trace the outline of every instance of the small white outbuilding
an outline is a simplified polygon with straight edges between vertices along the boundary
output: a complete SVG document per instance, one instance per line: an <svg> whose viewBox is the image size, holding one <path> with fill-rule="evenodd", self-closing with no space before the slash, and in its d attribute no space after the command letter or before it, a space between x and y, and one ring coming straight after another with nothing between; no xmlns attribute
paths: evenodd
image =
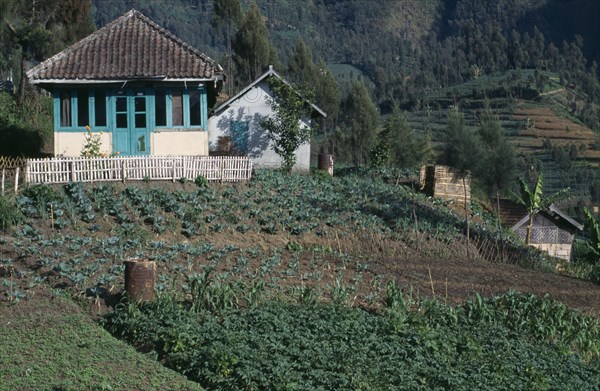
<svg viewBox="0 0 600 391"><path fill-rule="evenodd" d="M276 77L288 85L290 84L270 66L269 70L237 94L216 108L213 115L208 119L208 131L209 151L210 155L242 155L252 158L254 166L266 168L280 168L282 161L281 157L274 152L266 130L262 128L260 123L274 114L269 101L272 96L269 86L269 78ZM296 154L296 164L292 170L296 171L308 171L310 167L310 141L297 149ZM302 126L310 127L312 119L316 116L326 117L325 113L312 103L306 102L313 108L313 117L302 119Z"/></svg>

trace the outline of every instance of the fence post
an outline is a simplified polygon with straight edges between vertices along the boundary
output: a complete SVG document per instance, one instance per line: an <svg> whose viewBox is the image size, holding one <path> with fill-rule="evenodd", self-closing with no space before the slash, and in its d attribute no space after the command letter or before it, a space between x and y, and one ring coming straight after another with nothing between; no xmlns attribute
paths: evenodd
<svg viewBox="0 0 600 391"><path fill-rule="evenodd" d="M223 183L224 179L224 175L225 169L224 164L225 166L225 158L223 157L221 157L221 167L220 182Z"/></svg>
<svg viewBox="0 0 600 391"><path fill-rule="evenodd" d="M5 173L6 169L4 167L2 170L1 188L1 194L4 195L5 189Z"/></svg>
<svg viewBox="0 0 600 391"><path fill-rule="evenodd" d="M126 159L123 159L121 162L121 169L122 181L124 184L126 180L125 173L125 165Z"/></svg>
<svg viewBox="0 0 600 391"><path fill-rule="evenodd" d="M172 161L172 183L175 183L176 171L176 158L173 158Z"/></svg>
<svg viewBox="0 0 600 391"><path fill-rule="evenodd" d="M70 165L70 180L71 182L75 182L75 174L74 170L75 166L74 161L71 161L69 167Z"/></svg>
<svg viewBox="0 0 600 391"><path fill-rule="evenodd" d="M186 160L185 156L182 156L181 160L182 168L182 178L187 179L186 166Z"/></svg>
<svg viewBox="0 0 600 391"><path fill-rule="evenodd" d="M17 167L15 173L15 180L14 191L16 195L18 191L18 187L19 175L20 167Z"/></svg>
<svg viewBox="0 0 600 391"><path fill-rule="evenodd" d="M29 183L29 163L30 165L28 158L26 161L25 159L24 172L24 182L27 186Z"/></svg>

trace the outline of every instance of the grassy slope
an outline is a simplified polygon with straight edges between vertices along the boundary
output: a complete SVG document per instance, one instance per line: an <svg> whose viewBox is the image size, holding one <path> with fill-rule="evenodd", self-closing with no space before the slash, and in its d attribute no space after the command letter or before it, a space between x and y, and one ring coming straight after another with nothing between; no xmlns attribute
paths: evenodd
<svg viewBox="0 0 600 391"><path fill-rule="evenodd" d="M61 297L53 298L48 295L38 295L33 300L23 301L13 305L0 304L0 391L17 390L201 390L201 387L139 353L126 344L114 338L97 324L70 300Z"/></svg>

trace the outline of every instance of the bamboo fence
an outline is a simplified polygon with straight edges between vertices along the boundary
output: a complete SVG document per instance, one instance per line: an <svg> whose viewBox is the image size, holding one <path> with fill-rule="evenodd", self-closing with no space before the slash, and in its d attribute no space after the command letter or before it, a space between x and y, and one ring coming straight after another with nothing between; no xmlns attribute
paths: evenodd
<svg viewBox="0 0 600 391"><path fill-rule="evenodd" d="M142 180L188 180L192 181L201 176L209 181L232 182L250 180L252 171L252 160L246 157L173 156L120 156L116 157L87 157L36 159L28 159L25 168L25 184L81 182L137 181Z"/></svg>
<svg viewBox="0 0 600 391"><path fill-rule="evenodd" d="M21 157L14 157L0 156L0 194L3 195L9 190L14 189L15 194L18 190L19 182L23 182L23 171L26 164L26 159Z"/></svg>

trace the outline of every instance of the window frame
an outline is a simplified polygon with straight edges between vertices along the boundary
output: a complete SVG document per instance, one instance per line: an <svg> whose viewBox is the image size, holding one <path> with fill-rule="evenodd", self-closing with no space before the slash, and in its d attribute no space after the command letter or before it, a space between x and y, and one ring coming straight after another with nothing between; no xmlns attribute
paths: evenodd
<svg viewBox="0 0 600 391"><path fill-rule="evenodd" d="M110 126L108 107L110 107L110 95L107 90L102 90L104 94L105 103L104 107L105 111L105 118L106 124L97 126L96 123L96 90L87 88L59 88L54 93L54 130L60 132L85 132L85 125L89 125L93 131L106 131ZM69 93L71 97L70 108L70 126L62 126L61 122L62 110L62 104L61 95L65 92ZM80 93L82 91L87 93L88 124L84 125L78 125L79 120L78 116Z"/></svg>
<svg viewBox="0 0 600 391"><path fill-rule="evenodd" d="M196 87L181 88L171 87L144 88L150 100L147 109L148 120L147 127L150 131L167 131L171 129L176 131L195 130L208 131L207 87L202 84ZM53 94L54 102L54 132L85 132L85 126L78 126L78 109L79 91L87 92L89 125L93 131L109 132L113 130L114 125L114 104L116 96L116 90L108 88L99 89L76 87L64 87L55 89ZM172 97L173 91L181 91L182 95L183 115L183 125L173 126ZM165 95L166 125L156 125L156 115L155 96L158 91L163 91ZM61 117L62 109L61 95L64 91L71 95L70 110L71 126L61 126ZM200 123L196 125L191 125L191 117L190 92L198 90L199 96L199 117ZM101 91L105 101L105 125L96 125L96 96L98 91Z"/></svg>
<svg viewBox="0 0 600 391"><path fill-rule="evenodd" d="M175 130L196 129L207 131L208 121L206 103L206 88L202 85L195 88L154 88L152 108L153 112L152 121L155 129L160 130L177 129ZM183 124L181 125L173 125L173 92L181 92L182 96ZM155 98L158 91L164 92L165 96L165 108L166 125L157 125L156 122L157 115ZM191 125L190 98L190 91L194 91L197 90L199 94L199 114L200 124L196 125Z"/></svg>

